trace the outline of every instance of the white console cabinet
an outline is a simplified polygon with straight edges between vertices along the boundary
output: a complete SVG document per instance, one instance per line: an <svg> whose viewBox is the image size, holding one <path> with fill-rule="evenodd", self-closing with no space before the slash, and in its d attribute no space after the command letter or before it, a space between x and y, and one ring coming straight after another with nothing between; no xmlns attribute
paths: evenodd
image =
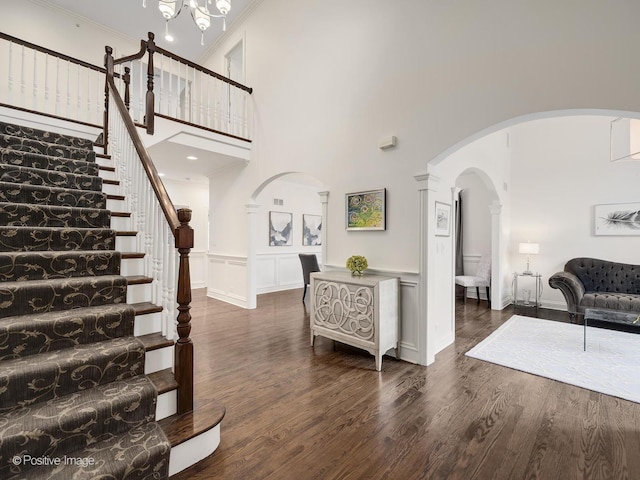
<svg viewBox="0 0 640 480"><path fill-rule="evenodd" d="M375 356L376 371L381 371L382 355L391 348L397 349L398 342L399 308L399 278L374 275L353 276L346 272L323 272L311 274L311 309L310 313L311 347L318 335L366 350Z"/></svg>

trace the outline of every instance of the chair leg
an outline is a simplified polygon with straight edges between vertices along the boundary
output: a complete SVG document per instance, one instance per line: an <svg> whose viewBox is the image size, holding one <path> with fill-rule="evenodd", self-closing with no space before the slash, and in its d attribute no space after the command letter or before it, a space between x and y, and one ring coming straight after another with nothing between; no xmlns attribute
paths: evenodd
<svg viewBox="0 0 640 480"><path fill-rule="evenodd" d="M305 284L304 287L303 295L302 297L302 301L304 301L306 295L307 289L307 284Z"/></svg>
<svg viewBox="0 0 640 480"><path fill-rule="evenodd" d="M486 292L489 309L491 306L490 288L491 287L487 286L486 286Z"/></svg>
<svg viewBox="0 0 640 480"><path fill-rule="evenodd" d="M467 287L463 287L463 303L467 304L466 303L467 297Z"/></svg>
<svg viewBox="0 0 640 480"><path fill-rule="evenodd" d="M478 305L480 302L480 298L479 287L476 287L477 301Z"/></svg>

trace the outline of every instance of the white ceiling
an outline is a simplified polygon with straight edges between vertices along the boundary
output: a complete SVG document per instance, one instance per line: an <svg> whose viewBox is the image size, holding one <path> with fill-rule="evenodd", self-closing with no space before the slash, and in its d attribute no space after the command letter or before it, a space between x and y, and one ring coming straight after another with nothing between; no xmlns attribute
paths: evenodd
<svg viewBox="0 0 640 480"><path fill-rule="evenodd" d="M156 34L156 43L161 47L188 59L196 62L201 59L209 47L215 43L222 33L222 19L212 19L211 25L204 35L205 46L200 45L200 31L194 23L188 11L182 11L178 17L169 23L169 28L176 40L172 43L166 42L163 38L165 22L158 9L158 0L146 0L147 8L142 8L142 0L45 0L45 2L89 19L119 32L136 40L147 39L147 33L151 31ZM231 9L227 17L227 30L244 10L253 4L257 0L231 0ZM214 4L209 7L212 13L217 11Z"/></svg>

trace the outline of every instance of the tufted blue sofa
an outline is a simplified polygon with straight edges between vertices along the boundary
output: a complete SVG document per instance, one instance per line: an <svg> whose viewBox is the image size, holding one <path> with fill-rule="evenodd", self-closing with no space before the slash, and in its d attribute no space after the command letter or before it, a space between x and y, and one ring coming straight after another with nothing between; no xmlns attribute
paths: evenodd
<svg viewBox="0 0 640 480"><path fill-rule="evenodd" d="M590 258L574 258L565 264L564 271L556 273L548 279L550 286L561 290L567 302L567 309L572 320L576 314L583 315L586 309L591 307L640 312L640 265L625 264Z"/></svg>

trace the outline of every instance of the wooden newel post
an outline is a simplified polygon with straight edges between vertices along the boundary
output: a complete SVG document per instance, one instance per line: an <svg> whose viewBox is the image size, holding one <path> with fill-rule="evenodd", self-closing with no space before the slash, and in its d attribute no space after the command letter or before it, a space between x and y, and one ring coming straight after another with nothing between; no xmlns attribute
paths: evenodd
<svg viewBox="0 0 640 480"><path fill-rule="evenodd" d="M109 89L107 80L109 77L113 78L114 70L113 49L109 46L105 46L104 66L106 70L105 81L105 102L103 120L103 151L107 155L108 141L109 106Z"/></svg>
<svg viewBox="0 0 640 480"><path fill-rule="evenodd" d="M123 76L123 79L125 86L124 100L127 111L129 111L130 105L130 82L131 78L130 71L130 67L124 67L125 72Z"/></svg>
<svg viewBox="0 0 640 480"><path fill-rule="evenodd" d="M175 377L178 384L178 413L183 413L193 410L193 343L189 336L191 329L191 316L189 312L192 298L191 291L189 260L189 253L194 244L194 231L189 225L192 214L191 209L181 209L177 211L180 224L175 233L175 245L180 255L179 262L177 294L178 309L177 326L178 338L175 348Z"/></svg>
<svg viewBox="0 0 640 480"><path fill-rule="evenodd" d="M148 134L153 135L154 131L154 107L155 103L154 88L154 66L153 55L155 51L155 44L154 40L155 36L152 32L148 32L147 50L148 54L147 86L145 113L145 120L147 132Z"/></svg>

